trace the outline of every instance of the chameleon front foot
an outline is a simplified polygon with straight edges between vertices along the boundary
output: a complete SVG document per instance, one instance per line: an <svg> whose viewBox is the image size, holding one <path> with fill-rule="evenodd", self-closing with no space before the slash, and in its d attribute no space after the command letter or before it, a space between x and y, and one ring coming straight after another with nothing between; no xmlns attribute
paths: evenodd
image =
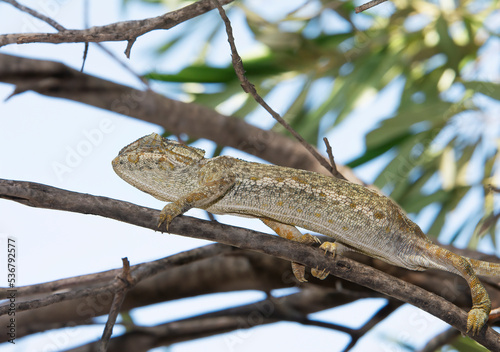
<svg viewBox="0 0 500 352"><path fill-rule="evenodd" d="M164 224L167 231L168 231L169 226L173 219L177 216L182 214L182 209L179 207L174 203L168 203L161 211L159 217L158 228L159 228Z"/></svg>
<svg viewBox="0 0 500 352"><path fill-rule="evenodd" d="M480 330L481 330L488 320L489 316L488 312L486 312L484 308L480 307L474 308L474 307L468 312L467 325L467 334L471 334L474 335L478 334Z"/></svg>
<svg viewBox="0 0 500 352"><path fill-rule="evenodd" d="M167 215L160 213L159 219L157 227L160 228L164 223L165 225L165 229L166 227L167 231L170 224L173 219L173 218L168 215Z"/></svg>

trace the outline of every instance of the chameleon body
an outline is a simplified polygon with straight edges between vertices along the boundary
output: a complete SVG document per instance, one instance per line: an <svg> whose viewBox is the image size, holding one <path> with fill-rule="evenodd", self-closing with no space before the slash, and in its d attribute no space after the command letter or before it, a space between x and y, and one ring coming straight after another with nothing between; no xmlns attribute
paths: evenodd
<svg viewBox="0 0 500 352"><path fill-rule="evenodd" d="M312 172L277 166L248 162L227 156L205 159L203 150L171 141L154 133L138 140L123 148L112 163L115 172L127 182L161 200L171 202L164 207L160 214L159 226L164 223L168 226L172 219L192 208L201 208L215 214L230 214L258 218L282 237L305 243L314 243L316 238L308 234L300 234L295 225L333 238L336 243L326 242L320 246L334 255L344 250L353 250L401 267L418 271L433 268L449 271L465 278L471 290L473 305L468 315L467 333L477 334L488 320L491 304L488 294L476 275L500 276L500 265L462 257L432 243L415 223L410 220L393 200L365 187L339 179L325 176ZM304 281L304 267L296 263L291 263L295 274L300 281ZM329 274L312 269L312 274L322 279Z"/></svg>

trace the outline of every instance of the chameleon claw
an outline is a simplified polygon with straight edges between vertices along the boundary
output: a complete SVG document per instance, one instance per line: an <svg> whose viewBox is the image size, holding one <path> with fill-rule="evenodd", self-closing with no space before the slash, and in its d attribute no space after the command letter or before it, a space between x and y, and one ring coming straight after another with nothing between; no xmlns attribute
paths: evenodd
<svg viewBox="0 0 500 352"><path fill-rule="evenodd" d="M319 248L323 250L324 250L325 257L328 253L331 253L333 259L335 256L336 251L338 246L334 243L330 242L325 242L321 244ZM311 274L315 277L321 280L324 280L329 274L330 273L325 270L327 269L320 270L317 268L312 268L311 270Z"/></svg>
<svg viewBox="0 0 500 352"><path fill-rule="evenodd" d="M307 279L305 279L305 266L301 264L293 262L291 264L293 274L299 282L307 282Z"/></svg>
<svg viewBox="0 0 500 352"><path fill-rule="evenodd" d="M321 280L327 279L326 278L329 274L330 273L326 271L326 269L319 270L318 268L311 268L311 274L315 277Z"/></svg>
<svg viewBox="0 0 500 352"><path fill-rule="evenodd" d="M164 224L165 224L165 228L167 232L172 219L172 217L166 214L162 213L160 213L159 217L159 221L157 227L159 228Z"/></svg>
<svg viewBox="0 0 500 352"><path fill-rule="evenodd" d="M299 242L302 243L311 245L314 244L320 244L321 242L317 237L312 235L308 233L302 235Z"/></svg>
<svg viewBox="0 0 500 352"><path fill-rule="evenodd" d="M332 242L325 242L321 244L319 248L323 250L324 250L326 256L328 253L332 253L331 254L334 259L337 249L337 244Z"/></svg>

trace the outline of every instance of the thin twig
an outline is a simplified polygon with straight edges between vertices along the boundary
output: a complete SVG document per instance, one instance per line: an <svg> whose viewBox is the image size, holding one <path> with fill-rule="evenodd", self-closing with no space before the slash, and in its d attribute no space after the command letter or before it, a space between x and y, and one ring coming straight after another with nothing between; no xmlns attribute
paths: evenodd
<svg viewBox="0 0 500 352"><path fill-rule="evenodd" d="M89 0L84 0L83 4L83 13L84 25L87 29L89 26L89 13L90 13L89 9L90 5L89 4ZM84 70L84 68L88 54L89 48L89 42L85 42L84 45L84 52L81 69L80 70L82 73Z"/></svg>
<svg viewBox="0 0 500 352"><path fill-rule="evenodd" d="M54 20L48 17L43 15L32 9L18 3L14 0L0 0L9 3L22 11L42 20L52 26L60 32L67 31L65 27L61 25ZM123 62L115 55L100 43L96 42L100 49L102 50L123 68L136 78L143 83L148 90L150 90L150 86L149 82L142 77L131 68L130 66ZM83 72L84 67L87 57L89 46L89 42L87 41L83 43L85 43L83 59L81 69L80 71ZM88 6L85 6L84 11L84 16L86 25L88 28ZM130 49L128 49L127 56L129 59L130 55Z"/></svg>
<svg viewBox="0 0 500 352"><path fill-rule="evenodd" d="M373 1L369 1L369 2L355 8L355 12L358 13L362 12L373 7L378 5L388 0L371 0Z"/></svg>
<svg viewBox="0 0 500 352"><path fill-rule="evenodd" d="M211 0L217 7L220 15L225 25L227 35L231 50L232 62L236 74L241 83L243 90L247 93L251 94L254 99L267 111L271 114L273 118L277 121L299 141L327 170L331 171L331 167L321 154L314 148L299 134L276 112L271 108L257 92L254 85L250 82L245 75L245 71L242 62L242 60L237 51L232 30L231 24L222 6L219 2L219 0Z"/></svg>
<svg viewBox="0 0 500 352"><path fill-rule="evenodd" d="M116 280L120 286L115 293L111 307L105 327L100 342L99 340L98 351L101 352L106 352L109 341L112 334L113 328L116 322L117 317L120 311L125 298L127 292L135 285L136 281L132 277L130 273L130 263L126 257L122 258L123 268L121 274L117 276Z"/></svg>
<svg viewBox="0 0 500 352"><path fill-rule="evenodd" d="M488 186L490 190L496 193L500 193L500 188L495 186L491 184Z"/></svg>
<svg viewBox="0 0 500 352"><path fill-rule="evenodd" d="M332 149L327 138L325 137L324 136L323 140L325 144L327 153L328 154L331 167L330 172L336 177L345 180L347 180L338 170L335 163L334 158L332 151Z"/></svg>
<svg viewBox="0 0 500 352"><path fill-rule="evenodd" d="M90 43L86 42L84 44L84 52L82 60L82 65L80 71L81 72L83 72L87 57L89 48L89 44Z"/></svg>
<svg viewBox="0 0 500 352"><path fill-rule="evenodd" d="M339 325L306 319L307 314L337 306L336 301L331 299L331 292L316 289L314 293L307 289L299 292L276 298L267 298L258 302L232 307L177 320L151 327L134 326L123 335L111 339L115 346L126 345L126 341L141 334L144 340L153 342L160 340L165 343L169 343L190 340L198 337L214 335L238 329L249 329L266 324L270 324L280 321L287 321L300 323L305 325L316 326L336 330L351 335L356 334L357 330ZM282 311L281 307L293 308L298 314L290 315ZM95 343L91 343L85 346L87 351L94 350ZM252 319L258 311L259 319ZM146 341L145 346L150 346Z"/></svg>
<svg viewBox="0 0 500 352"><path fill-rule="evenodd" d="M172 11L156 17L136 20L118 22L102 26L95 26L87 29L79 30L67 30L56 33L17 33L0 35L0 47L5 45L12 44L39 43L67 43L86 42L121 41L128 41L129 45L134 42L136 38L154 30L165 29L169 29L192 18L199 16L213 9L214 6L211 0L200 0L177 10ZM220 0L226 4L234 0Z"/></svg>

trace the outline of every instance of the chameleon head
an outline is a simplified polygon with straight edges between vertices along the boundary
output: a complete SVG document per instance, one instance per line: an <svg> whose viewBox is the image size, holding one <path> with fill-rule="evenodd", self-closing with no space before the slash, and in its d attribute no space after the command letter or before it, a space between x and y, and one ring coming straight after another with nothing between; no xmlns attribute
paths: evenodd
<svg viewBox="0 0 500 352"><path fill-rule="evenodd" d="M113 168L117 171L118 165L129 164L141 164L148 161L160 165L161 168L168 169L173 169L177 167L184 167L203 159L205 154L205 150L187 146L175 141L164 138L154 132L139 139L123 148L112 162Z"/></svg>
<svg viewBox="0 0 500 352"><path fill-rule="evenodd" d="M166 181L169 176L173 178L175 174L183 173L187 166L197 163L204 158L205 151L201 149L190 147L174 141L166 139L155 133L153 133L139 139L125 147L120 151L117 157L113 159L112 164L114 170L122 179L138 188L153 195L153 189L159 187L155 184L161 180Z"/></svg>

